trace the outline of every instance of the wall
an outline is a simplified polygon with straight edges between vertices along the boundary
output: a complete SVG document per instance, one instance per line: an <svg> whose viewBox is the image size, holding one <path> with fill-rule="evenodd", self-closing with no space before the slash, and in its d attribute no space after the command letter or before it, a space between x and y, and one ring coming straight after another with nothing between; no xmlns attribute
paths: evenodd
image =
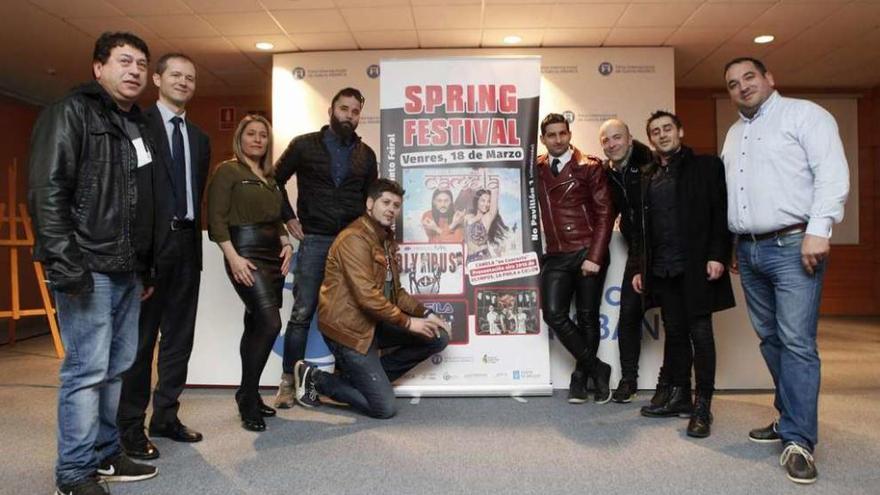
<svg viewBox="0 0 880 495"><path fill-rule="evenodd" d="M859 220L860 242L856 245L834 246L825 282L821 310L825 315L880 315L880 195L880 119L880 86L871 90L850 90L841 92L864 95L858 100L859 164L860 184L852 186L859 187ZM676 102L678 113L685 125L685 142L701 153L716 153L715 112L714 96L724 90L698 89L679 89L676 93ZM781 88L780 93L833 93L832 91L802 90Z"/></svg>
<svg viewBox="0 0 880 495"><path fill-rule="evenodd" d="M18 166L16 185L16 203L26 203L27 163L31 130L41 108L4 96L0 95L0 157L0 203L7 203L7 212L9 207L8 188L8 176L13 160L17 160ZM22 308L31 308L42 307L29 253L26 249L20 249L18 268L20 276L20 303ZM11 308L9 248L0 248L0 310L7 310ZM4 224L0 229L0 237L8 239L9 233ZM23 231L19 230L19 237L23 237Z"/></svg>

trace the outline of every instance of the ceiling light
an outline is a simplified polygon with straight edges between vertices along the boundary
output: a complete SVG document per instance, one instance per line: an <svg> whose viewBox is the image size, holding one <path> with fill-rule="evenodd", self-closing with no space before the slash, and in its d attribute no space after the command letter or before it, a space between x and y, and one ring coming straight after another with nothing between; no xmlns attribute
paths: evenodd
<svg viewBox="0 0 880 495"><path fill-rule="evenodd" d="M775 37L775 36L771 35L767 34L769 35L761 35L754 38L754 42L760 44L765 44L774 41Z"/></svg>
<svg viewBox="0 0 880 495"><path fill-rule="evenodd" d="M260 50L271 50L274 48L274 44L273 44L269 42L257 42L255 45L256 48Z"/></svg>
<svg viewBox="0 0 880 495"><path fill-rule="evenodd" d="M519 36L515 35L510 35L503 38L503 42L506 44L516 44L520 43L523 39Z"/></svg>

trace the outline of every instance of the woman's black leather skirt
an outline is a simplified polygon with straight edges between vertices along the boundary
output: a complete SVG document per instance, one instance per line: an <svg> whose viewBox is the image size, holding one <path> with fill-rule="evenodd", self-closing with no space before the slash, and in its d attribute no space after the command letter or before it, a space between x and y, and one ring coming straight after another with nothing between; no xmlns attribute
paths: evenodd
<svg viewBox="0 0 880 495"><path fill-rule="evenodd" d="M237 293L244 303L249 311L253 312L265 307L273 306L280 308L282 303L282 292L284 277L281 272L282 258L279 257L281 250L280 231L277 223L257 223L229 227L231 242L239 255L249 260L258 269L252 273L254 280L254 286L248 287L235 281L228 263L225 264L227 274Z"/></svg>

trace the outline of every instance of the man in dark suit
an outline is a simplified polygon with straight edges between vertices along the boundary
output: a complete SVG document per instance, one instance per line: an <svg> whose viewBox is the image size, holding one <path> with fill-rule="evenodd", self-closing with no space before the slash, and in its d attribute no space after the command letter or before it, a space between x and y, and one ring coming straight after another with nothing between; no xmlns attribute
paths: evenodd
<svg viewBox="0 0 880 495"><path fill-rule="evenodd" d="M158 357L158 378L153 395L153 411L149 428L150 435L185 442L199 442L203 435L184 426L178 418L179 398L185 383L188 363L192 349L200 280L202 243L200 206L210 160L210 144L207 135L186 118L186 105L193 96L196 85L196 68L187 55L172 53L159 58L153 80L159 91L158 102L145 111L149 133L157 151L158 167L154 176L154 241L153 296L142 303L139 325L139 340L136 360L131 368L125 373L117 419L124 451L132 458L151 459L159 457L159 452L144 432L147 406L150 400L151 378L155 345L161 328Z"/></svg>
<svg viewBox="0 0 880 495"><path fill-rule="evenodd" d="M665 404L650 404L641 408L641 415L648 417L690 417L686 435L698 438L709 437L712 423L711 404L715 384L716 356L712 324L712 313L733 307L735 303L728 271L732 238L727 228L727 198L723 162L715 155L698 155L682 143L684 131L678 116L665 111L657 111L648 119L646 131L659 159L645 174L641 182L641 210L640 232L635 241L636 249L629 251L639 262L639 273L633 277L633 287L639 294L649 291L660 306L668 344L663 350L673 354L664 357L672 387ZM690 388L691 348L696 389L693 402Z"/></svg>

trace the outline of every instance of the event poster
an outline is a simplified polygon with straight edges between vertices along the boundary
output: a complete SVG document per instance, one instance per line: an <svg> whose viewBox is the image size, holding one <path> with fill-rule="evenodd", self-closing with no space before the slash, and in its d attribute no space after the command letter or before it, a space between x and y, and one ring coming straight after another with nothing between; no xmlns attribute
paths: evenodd
<svg viewBox="0 0 880 495"><path fill-rule="evenodd" d="M381 143L381 176L399 181L406 191L401 214L395 227L400 246L397 257L402 287L451 324L451 345L442 353L412 370L396 384L398 394L535 394L551 392L548 338L540 323L538 286L540 239L533 173L536 156L540 79L540 57L463 57L414 60L382 60L380 97Z"/></svg>

